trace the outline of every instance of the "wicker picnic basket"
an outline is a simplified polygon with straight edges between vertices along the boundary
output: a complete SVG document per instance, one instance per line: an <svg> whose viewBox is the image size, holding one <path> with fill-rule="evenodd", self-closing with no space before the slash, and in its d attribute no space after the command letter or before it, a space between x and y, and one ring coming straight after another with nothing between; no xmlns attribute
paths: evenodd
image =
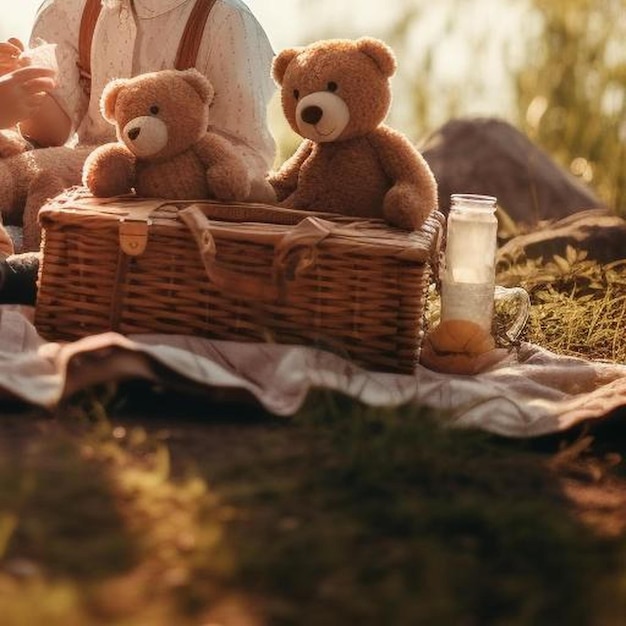
<svg viewBox="0 0 626 626"><path fill-rule="evenodd" d="M444 218L436 211L419 231L411 233L388 227L381 220L346 218L335 214L309 213L266 205L204 201L183 202L127 197L104 200L90 197L83 189L74 189L50 201L40 212L43 240L35 323L40 334L50 340L73 340L89 334L112 330L122 333L172 333L242 341L255 341L311 345L333 351L371 370L414 372L424 331L427 294L439 253Z"/></svg>

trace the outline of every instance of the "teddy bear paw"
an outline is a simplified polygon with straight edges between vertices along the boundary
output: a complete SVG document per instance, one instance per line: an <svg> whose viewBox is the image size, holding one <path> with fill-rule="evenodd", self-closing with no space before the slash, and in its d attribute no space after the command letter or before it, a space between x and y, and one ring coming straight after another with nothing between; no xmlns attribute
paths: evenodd
<svg viewBox="0 0 626 626"><path fill-rule="evenodd" d="M383 207L383 214L386 221L393 226L407 230L416 230L420 228L428 215L431 211L431 207L424 206L423 199L417 191L409 185L400 185L393 186L388 192L385 197Z"/></svg>
<svg viewBox="0 0 626 626"><path fill-rule="evenodd" d="M214 197L219 200L226 201L241 201L247 199L251 190L251 182L247 173L243 168L239 172L235 168L220 165L209 168L206 174L207 183Z"/></svg>
<svg viewBox="0 0 626 626"><path fill-rule="evenodd" d="M10 130L5 130L0 133L0 158L6 158L24 152L30 148L30 145L18 132Z"/></svg>
<svg viewBox="0 0 626 626"><path fill-rule="evenodd" d="M115 143L109 143L96 148L87 158L83 167L83 183L95 197L112 197L130 192L133 186L135 177L135 158L125 146Z"/></svg>

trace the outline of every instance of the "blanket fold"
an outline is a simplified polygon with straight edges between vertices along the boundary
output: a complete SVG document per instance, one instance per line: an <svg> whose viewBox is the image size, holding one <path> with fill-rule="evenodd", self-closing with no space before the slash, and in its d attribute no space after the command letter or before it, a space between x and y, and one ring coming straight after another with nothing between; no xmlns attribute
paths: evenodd
<svg viewBox="0 0 626 626"><path fill-rule="evenodd" d="M512 437L532 437L565 430L584 420L602 418L626 403L626 365L556 355L534 344L526 343L484 373L473 376L457 376L437 373L420 366L413 376L366 371L335 355L311 347L222 341L179 335L136 335L127 337L113 332L95 335L70 343L47 342L39 336L31 322L32 312L26 307L4 306L0 308L0 397L18 399L30 404L51 409L76 392L96 384L141 378L168 387L219 391L222 398L248 396L265 410L278 416L293 416L303 404L310 391L318 389L337 391L371 406L390 407L413 403L440 409L453 426L479 428L500 435Z"/></svg>

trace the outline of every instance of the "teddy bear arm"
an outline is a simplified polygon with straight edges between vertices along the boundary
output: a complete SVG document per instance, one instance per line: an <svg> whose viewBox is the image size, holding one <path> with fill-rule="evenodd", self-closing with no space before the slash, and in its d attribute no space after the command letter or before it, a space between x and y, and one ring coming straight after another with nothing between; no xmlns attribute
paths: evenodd
<svg viewBox="0 0 626 626"><path fill-rule="evenodd" d="M380 127L370 137L370 142L377 152L383 171L393 183L385 195L383 209L385 217L393 225L408 229L418 229L431 212L438 207L437 184L435 178L428 164L421 154L404 135L387 127Z"/></svg>
<svg viewBox="0 0 626 626"><path fill-rule="evenodd" d="M205 167L209 168L225 160L236 159L236 154L232 145L228 140L214 133L207 132L193 145L193 150Z"/></svg>
<svg viewBox="0 0 626 626"><path fill-rule="evenodd" d="M434 177L430 168L422 155L406 137L397 131L387 127L380 127L368 137L379 156L381 165L387 176L392 180L397 181L401 180L421 185L431 185L435 183Z"/></svg>
<svg viewBox="0 0 626 626"><path fill-rule="evenodd" d="M272 173L269 177L269 181L276 193L279 203L288 197L297 189L299 176L301 168L311 153L312 149L312 144L308 139L301 142L295 153L282 164L279 169Z"/></svg>
<svg viewBox="0 0 626 626"><path fill-rule="evenodd" d="M41 229L38 218L39 211L47 201L61 193L65 190L67 186L63 178L53 171L47 171L45 170L38 173L31 181L29 187L23 214L23 220L22 245L21 252L37 251L39 249L41 240Z"/></svg>
<svg viewBox="0 0 626 626"><path fill-rule="evenodd" d="M246 163L228 140L214 133L206 133L192 148L206 169L206 180L211 192L218 200L229 201L240 201L246 199L250 192L250 175Z"/></svg>
<svg viewBox="0 0 626 626"><path fill-rule="evenodd" d="M112 197L130 192L135 182L136 166L135 156L122 143L109 143L98 147L87 156L83 168L83 183L95 197Z"/></svg>

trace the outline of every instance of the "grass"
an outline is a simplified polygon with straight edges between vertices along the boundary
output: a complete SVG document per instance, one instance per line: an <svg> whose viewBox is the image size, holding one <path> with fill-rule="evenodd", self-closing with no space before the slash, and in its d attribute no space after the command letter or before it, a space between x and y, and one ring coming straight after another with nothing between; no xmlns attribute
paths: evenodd
<svg viewBox="0 0 626 626"><path fill-rule="evenodd" d="M273 490L265 505L273 508L260 518L267 524L254 524L254 537L251 541L249 523L234 528L237 545L253 542L241 565L244 584L258 595L275 600L272 624L419 624L588 624L591 616L589 600L595 591L587 586L587 575L604 577L615 554L562 514L564 504L546 470L532 452L500 446L482 434L442 429L435 416L410 408L397 412L377 411L345 403L338 413L349 417L338 422L328 416L326 403L320 402L299 433L308 440L307 453L293 464L292 480ZM274 515L279 509L280 519L290 521L281 534ZM237 506L250 508L246 497Z"/></svg>
<svg viewBox="0 0 626 626"><path fill-rule="evenodd" d="M211 623L223 613L231 616L225 624L478 624L619 624L624 610L624 548L619 537L607 537L580 522L561 489L561 479L582 457L579 451L561 465L550 462L562 454L552 442L546 451L529 442L503 441L483 433L442 428L442 417L411 406L397 411L372 410L337 396L315 395L295 420L284 421L265 416L224 415L222 420L198 421L176 414L156 395L149 407L155 419L147 422L135 409L147 399L144 390L130 392L127 409L111 407L107 416L98 397L88 396L53 419L44 418L42 432L28 438L28 455L1 465L4 552L0 577L2 624L158 625Z"/></svg>
<svg viewBox="0 0 626 626"><path fill-rule="evenodd" d="M374 624L466 626L621 625L626 611L626 556L623 515L626 505L626 474L621 458L626 432L615 420L611 432L584 429L541 440L508 441L484 433L446 427L446 416L409 406L394 411L368 408L335 394L316 393L293 420L277 419L246 407L219 405L162 393L135 382L119 388L95 389L73 398L53 416L16 406L4 415L0 460L0 613L2 626L188 626L258 626ZM541 265L543 275L531 263L501 268L500 281L522 282L532 294L534 304L528 336L554 340L553 349L576 353L586 345L576 338L579 318L586 319L587 346L603 358L621 358L619 341L608 340L601 311L624 302L619 267L599 268L587 260L571 254ZM560 309L560 335L550 325Z"/></svg>
<svg viewBox="0 0 626 626"><path fill-rule="evenodd" d="M551 260L510 259L501 261L497 281L505 286L520 285L530 293L533 304L525 338L557 353L626 363L626 343L623 339L621 330L626 319L626 261L618 261L605 265L601 265L587 258L586 253L567 246L564 256L555 255Z"/></svg>

